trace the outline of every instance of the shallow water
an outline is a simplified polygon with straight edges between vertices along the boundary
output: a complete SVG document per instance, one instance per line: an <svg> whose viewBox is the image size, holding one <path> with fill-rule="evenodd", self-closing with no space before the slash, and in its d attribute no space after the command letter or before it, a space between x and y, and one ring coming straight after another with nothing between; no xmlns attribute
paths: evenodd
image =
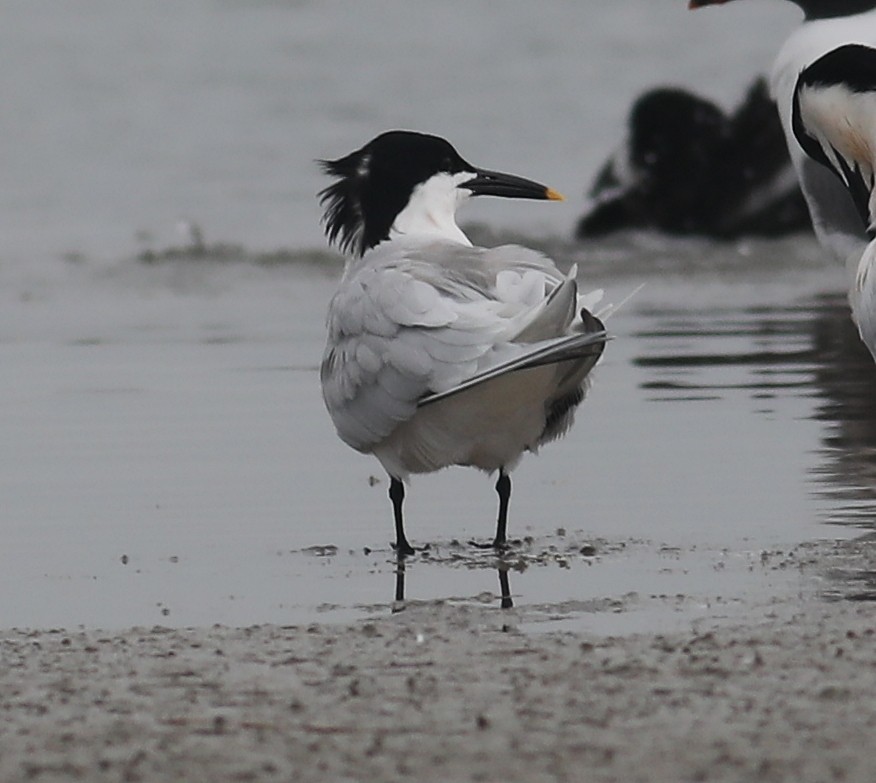
<svg viewBox="0 0 876 783"><path fill-rule="evenodd" d="M12 0L3 4L0 150L6 185L0 192L0 436L1 627L295 623L391 611L400 581L388 544L391 530L386 483L377 463L347 450L335 437L320 398L317 375L325 307L341 267L323 248L315 193L324 183L313 160L343 154L389 126L444 133L474 162L538 178L568 193L569 202L551 205L480 201L465 212L480 242L520 239L579 267L583 285L605 287L616 301L644 282L646 287L611 321L612 341L573 432L515 471L510 530L527 541L502 565L464 545L492 534L496 503L490 479L463 469L414 480L406 502L409 536L432 547L404 569L406 600L500 601L500 574L507 575L516 606L538 627L583 627L606 632L678 624L767 607L776 596L819 589L792 562L805 542L854 536L873 527L876 421L870 402L875 369L855 338L842 295L843 277L809 238L729 245L638 235L586 247L567 243L592 174L621 138L629 101L654 84L689 84L729 108L768 62L798 14L790 3L743 3L690 15L685 2L541 3L453 0L443 3L262 1L121 4L99 0L52 6ZM179 221L196 220L208 238L207 253L180 248Z"/></svg>
<svg viewBox="0 0 876 783"><path fill-rule="evenodd" d="M0 554L1 626L254 623L344 619L390 610L398 588L386 482L376 461L354 453L336 439L320 399L317 366L322 347L324 310L340 269L332 257L305 255L273 266L206 255L149 263L128 259L115 265L62 261L2 272L4 380L0 386L3 438L0 448L5 546ZM644 281L645 287L610 321L611 341L573 432L514 471L510 534L527 540L505 563L515 603L531 622L607 631L683 625L699 617L733 616L792 592L816 589L785 557L803 542L853 536L873 526L876 497L872 482L876 426L868 400L876 370L854 337L835 269L822 263L812 238L728 245L642 236L589 249L548 242L556 257L578 260L583 285L597 279L616 300ZM466 544L492 535L496 508L492 481L477 472L459 469L413 480L406 505L409 537L431 549L407 564L404 586L407 600L500 601L496 561Z"/></svg>

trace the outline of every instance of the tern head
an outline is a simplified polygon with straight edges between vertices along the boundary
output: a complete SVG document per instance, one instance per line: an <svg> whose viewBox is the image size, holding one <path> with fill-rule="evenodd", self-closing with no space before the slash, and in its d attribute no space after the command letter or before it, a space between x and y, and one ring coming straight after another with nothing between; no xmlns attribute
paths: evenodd
<svg viewBox="0 0 876 783"><path fill-rule="evenodd" d="M319 199L324 208L323 222L328 240L342 250L361 256L369 249L394 235L421 235L439 237L469 243L455 222L455 211L469 196L488 195L516 198L562 200L562 196L548 187L520 177L479 168L465 161L448 141L440 137L409 131L394 130L381 134L361 148L340 159L320 161L324 172L338 180L320 192Z"/></svg>
<svg viewBox="0 0 876 783"><path fill-rule="evenodd" d="M804 11L807 20L823 19L849 16L876 8L876 0L791 0ZM732 0L689 0L689 8L694 9L710 5L723 4Z"/></svg>

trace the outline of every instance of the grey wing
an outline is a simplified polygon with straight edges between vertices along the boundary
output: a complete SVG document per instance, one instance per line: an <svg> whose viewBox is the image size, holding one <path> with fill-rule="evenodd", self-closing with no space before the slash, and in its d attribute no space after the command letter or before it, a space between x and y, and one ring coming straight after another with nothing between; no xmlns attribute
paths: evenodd
<svg viewBox="0 0 876 783"><path fill-rule="evenodd" d="M343 285L331 303L329 319L329 337L321 368L321 377L324 400L340 437L353 448L367 452L389 435L397 425L413 416L419 399L437 388L455 385L477 370L479 360L493 345L502 324L491 317L476 318L430 285L398 268L361 275Z"/></svg>
<svg viewBox="0 0 876 783"><path fill-rule="evenodd" d="M590 356L595 357L594 362L601 355L604 344L609 338L603 329L592 333L575 334L553 340L540 342L533 345L528 345L512 358L495 364L447 390L426 396L418 402L421 407L441 400L508 373L540 366L584 358Z"/></svg>
<svg viewBox="0 0 876 783"><path fill-rule="evenodd" d="M537 305L528 310L525 323L518 323L513 336L508 342L496 346L482 357L476 372L458 383L421 398L419 406L424 406L441 400L508 373L539 366L592 357L592 363L580 377L581 381L601 354L608 337L601 321L582 308L579 319L576 312L579 303L573 271Z"/></svg>
<svg viewBox="0 0 876 783"><path fill-rule="evenodd" d="M399 423L413 417L422 398L449 390L526 353L537 342L563 335L574 315L577 289L573 279L563 278L550 261L524 248L499 248L489 251L442 243L418 248L399 257L380 250L368 254L347 274L330 306L328 342L321 369L323 397L341 438L352 447L366 453L390 434Z"/></svg>

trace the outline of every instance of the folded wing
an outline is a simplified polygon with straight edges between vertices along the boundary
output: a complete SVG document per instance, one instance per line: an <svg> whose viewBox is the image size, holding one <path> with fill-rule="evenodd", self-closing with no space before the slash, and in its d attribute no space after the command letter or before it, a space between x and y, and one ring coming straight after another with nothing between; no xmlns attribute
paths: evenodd
<svg viewBox="0 0 876 783"><path fill-rule="evenodd" d="M387 251L379 246L349 269L329 309L329 338L321 370L323 396L341 438L355 449L369 451L423 406L458 393L503 374L530 367L589 356L598 357L606 338L602 324L587 313L587 320L578 315L579 301L573 272L564 277L549 259L522 247L507 246L488 250L440 242Z"/></svg>

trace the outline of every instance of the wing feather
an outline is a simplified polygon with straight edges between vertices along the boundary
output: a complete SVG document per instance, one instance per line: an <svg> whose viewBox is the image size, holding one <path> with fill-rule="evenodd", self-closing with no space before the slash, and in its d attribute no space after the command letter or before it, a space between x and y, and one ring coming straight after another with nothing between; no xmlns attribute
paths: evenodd
<svg viewBox="0 0 876 783"><path fill-rule="evenodd" d="M609 337L603 329L596 332L578 334L539 343L522 348L517 356L497 364L467 379L463 382L442 392L429 395L420 399L419 408L434 403L510 372L531 368L544 365L577 359L592 355L598 356L602 351L602 347Z"/></svg>
<svg viewBox="0 0 876 783"><path fill-rule="evenodd" d="M456 393L489 378L540 362L563 361L604 342L605 334L568 332L577 315L577 287L573 272L565 277L548 258L525 248L506 246L487 250L443 242L408 244L394 242L381 245L350 265L329 308L327 345L321 369L324 399L341 438L355 449L368 452L389 435L399 423L412 417L424 400Z"/></svg>

